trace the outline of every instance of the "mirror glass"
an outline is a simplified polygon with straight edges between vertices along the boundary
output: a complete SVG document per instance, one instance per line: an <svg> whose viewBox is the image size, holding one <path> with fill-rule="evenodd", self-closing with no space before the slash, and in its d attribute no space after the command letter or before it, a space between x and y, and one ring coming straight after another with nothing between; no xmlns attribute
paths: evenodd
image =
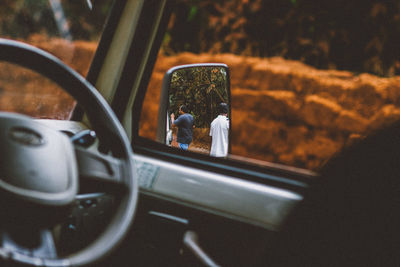
<svg viewBox="0 0 400 267"><path fill-rule="evenodd" d="M176 67L168 71L164 79L164 83L165 87L161 99L165 104L165 113L159 115L166 119L164 126L165 132L165 143L175 148L221 157L227 156L229 149L230 108L229 75L229 71L226 65L222 64L195 64Z"/></svg>

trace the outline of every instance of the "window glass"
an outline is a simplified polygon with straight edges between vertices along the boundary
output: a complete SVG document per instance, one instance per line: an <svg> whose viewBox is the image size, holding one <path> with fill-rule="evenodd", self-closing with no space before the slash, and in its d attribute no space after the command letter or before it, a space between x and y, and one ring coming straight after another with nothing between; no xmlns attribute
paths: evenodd
<svg viewBox="0 0 400 267"><path fill-rule="evenodd" d="M0 111L14 112L30 116L35 118L50 119L68 119L72 110L75 105L74 99L58 86L58 85L41 75L28 69L9 63L0 63Z"/></svg>
<svg viewBox="0 0 400 267"><path fill-rule="evenodd" d="M230 68L231 94L231 152L227 158L234 160L242 160L259 164L270 162L308 169L317 170L331 157L346 146L364 137L370 132L391 123L400 117L400 87L399 83L400 65L400 52L393 45L395 36L400 33L400 27L382 27L378 25L399 25L396 15L400 13L400 5L372 1L358 8L355 1L342 2L324 1L323 5L311 6L305 1L238 1L215 1L206 3L197 1L177 1L152 76L145 99L141 117L139 135L156 141L157 121L153 115L158 113L162 77L168 69L177 65L210 62L225 63Z"/></svg>
<svg viewBox="0 0 400 267"><path fill-rule="evenodd" d="M26 0L14 0L12 1L2 1L0 8L0 37L24 42L42 49L54 55L82 75L86 76L100 38L108 12L111 7L111 0L92 1L88 0L71 1L47 0L30 1ZM36 117L45 118L65 119L69 118L75 105L74 101L52 82L26 69L6 63L0 62L0 110L20 112Z"/></svg>

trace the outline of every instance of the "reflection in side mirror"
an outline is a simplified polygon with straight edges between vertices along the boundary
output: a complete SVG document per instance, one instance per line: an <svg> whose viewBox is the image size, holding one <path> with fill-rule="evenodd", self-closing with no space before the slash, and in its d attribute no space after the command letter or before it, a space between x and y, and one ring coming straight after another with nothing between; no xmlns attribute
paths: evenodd
<svg viewBox="0 0 400 267"><path fill-rule="evenodd" d="M157 141L170 146L186 150L207 154L218 157L226 157L230 151L230 131L231 119L229 70L226 64L218 64L208 63L206 64L197 64L177 66L168 70L163 79L162 90L160 100L160 107L158 116Z"/></svg>

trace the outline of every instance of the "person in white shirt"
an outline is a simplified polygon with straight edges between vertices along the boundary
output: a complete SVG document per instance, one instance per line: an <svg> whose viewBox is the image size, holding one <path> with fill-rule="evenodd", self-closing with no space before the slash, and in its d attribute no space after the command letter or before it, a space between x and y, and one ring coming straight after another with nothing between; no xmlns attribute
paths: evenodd
<svg viewBox="0 0 400 267"><path fill-rule="evenodd" d="M225 103L219 103L218 109L219 115L212 121L210 129L210 134L209 134L212 138L210 154L211 156L220 157L226 157L228 153L228 146L229 120L227 116L228 114L228 105Z"/></svg>

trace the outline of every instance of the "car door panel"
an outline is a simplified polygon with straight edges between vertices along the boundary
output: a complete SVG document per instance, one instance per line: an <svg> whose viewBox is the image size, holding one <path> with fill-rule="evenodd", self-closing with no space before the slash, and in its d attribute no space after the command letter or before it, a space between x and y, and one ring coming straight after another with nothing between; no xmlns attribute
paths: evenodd
<svg viewBox="0 0 400 267"><path fill-rule="evenodd" d="M213 172L188 167L173 163L139 155L135 155L141 188L142 192L146 194L155 195L182 203L185 205L195 207L224 217L233 218L266 228L272 230L277 230L284 219L297 202L301 200L302 196L298 193L224 175L217 174Z"/></svg>

